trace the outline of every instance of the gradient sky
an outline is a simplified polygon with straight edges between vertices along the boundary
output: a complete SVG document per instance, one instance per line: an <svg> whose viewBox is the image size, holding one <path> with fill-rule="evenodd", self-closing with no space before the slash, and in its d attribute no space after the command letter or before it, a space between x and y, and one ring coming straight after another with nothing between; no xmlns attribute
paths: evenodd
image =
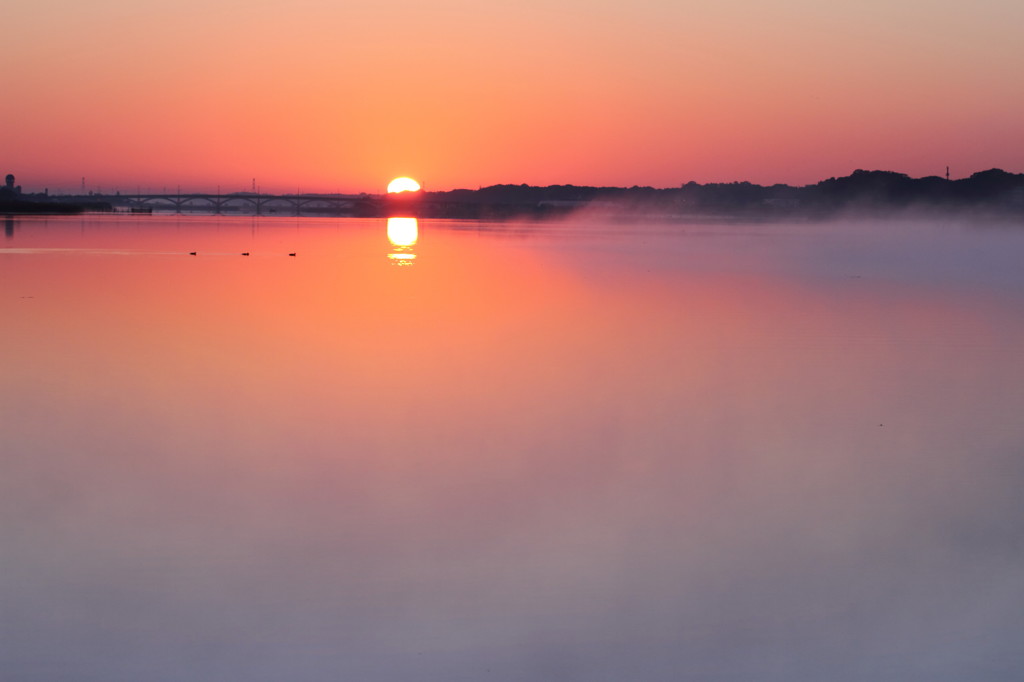
<svg viewBox="0 0 1024 682"><path fill-rule="evenodd" d="M14 172L26 191L88 188L101 191L248 189L254 179L264 191L380 192L395 175L410 175L436 190L504 183L674 186L691 180L805 184L860 168L896 170L918 176L951 173L955 178L993 167L1024 172L1023 3L1000 0L868 0L834 3L806 0L692 2L688 1L528 0L513 2L322 0L92 0L24 0L4 5L4 63L0 78L0 173Z"/></svg>

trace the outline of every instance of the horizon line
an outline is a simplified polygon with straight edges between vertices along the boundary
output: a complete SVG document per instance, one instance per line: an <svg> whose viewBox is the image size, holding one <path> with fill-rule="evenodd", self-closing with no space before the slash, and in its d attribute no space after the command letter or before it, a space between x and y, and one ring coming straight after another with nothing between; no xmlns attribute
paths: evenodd
<svg viewBox="0 0 1024 682"><path fill-rule="evenodd" d="M81 185L72 189L60 186L52 190L54 196L114 196L198 194L211 195L231 195L254 194L288 196L333 196L337 195L352 196L373 196L386 195L387 191L345 191L341 190L327 191L302 191L301 186L296 186L294 191L283 191L265 190L257 184L254 191L250 186L243 189L225 190L223 184L214 184L216 191L189 188L185 190L179 182L173 185L159 184L156 189L152 184L143 186L138 183L126 183L136 185L135 192L123 189L121 184L111 184L107 190L102 183L89 188L83 176ZM446 189L428 189L421 180L423 193L462 191L477 191L491 187L527 186L536 188L557 187L573 187L603 189L631 189L640 188L658 190L678 189L692 183L702 186L712 185L747 184L763 187L810 187L825 181L847 177L863 172L891 173L905 176L913 180L937 178L954 182L971 178L980 173L992 171L999 171L1013 175L1024 175L993 166L963 176L951 177L948 166L944 174L923 175L915 177L903 172L886 169L854 169L846 175L833 175L805 184L792 184L781 182L766 184L742 180L700 182L689 180L668 186L641 185L637 184L623 185L595 185L570 182L542 184L501 182L473 187L453 187ZM29 194L50 193L51 189L47 186L39 190L23 189L23 193ZM207 187L208 183L199 183Z"/></svg>

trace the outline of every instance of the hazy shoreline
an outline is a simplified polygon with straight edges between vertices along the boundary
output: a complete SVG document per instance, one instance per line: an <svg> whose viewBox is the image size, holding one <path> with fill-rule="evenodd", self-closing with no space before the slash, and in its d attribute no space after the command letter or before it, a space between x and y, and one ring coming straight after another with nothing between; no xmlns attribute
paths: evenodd
<svg viewBox="0 0 1024 682"><path fill-rule="evenodd" d="M1024 175L993 169L955 180L934 176L916 178L890 171L855 171L849 176L828 179L806 186L773 185L765 186L744 182L698 184L691 182L672 188L553 185L545 187L507 184L470 189L377 195L312 194L208 193L81 195L26 194L0 198L0 213L32 213L115 212L123 210L187 213L377 217L406 214L424 218L477 219L555 218L582 211L607 215L661 217L684 221L733 220L817 220L852 214L869 217L888 217L910 213L928 216L964 215L1024 219Z"/></svg>

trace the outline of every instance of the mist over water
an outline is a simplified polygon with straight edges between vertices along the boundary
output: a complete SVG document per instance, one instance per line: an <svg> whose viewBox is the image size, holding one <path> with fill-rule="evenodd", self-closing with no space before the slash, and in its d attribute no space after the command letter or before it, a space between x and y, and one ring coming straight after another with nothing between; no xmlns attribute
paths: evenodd
<svg viewBox="0 0 1024 682"><path fill-rule="evenodd" d="M12 219L0 247L0 671L10 680L674 680L1017 680L1024 667L1024 420L1024 230L1017 226L911 221L736 225L640 224L587 216L557 223L501 224L428 221L388 228L386 220L88 216Z"/></svg>

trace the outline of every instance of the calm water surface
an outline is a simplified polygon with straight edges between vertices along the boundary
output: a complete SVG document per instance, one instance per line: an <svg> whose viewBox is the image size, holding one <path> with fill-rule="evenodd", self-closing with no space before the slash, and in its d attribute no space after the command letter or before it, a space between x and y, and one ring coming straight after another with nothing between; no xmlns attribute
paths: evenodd
<svg viewBox="0 0 1024 682"><path fill-rule="evenodd" d="M6 681L334 681L1020 680L1024 658L1024 227L910 222L732 226L607 223L595 218L542 225L422 222L388 226L384 220L89 216L7 219L0 247L0 675Z"/></svg>

